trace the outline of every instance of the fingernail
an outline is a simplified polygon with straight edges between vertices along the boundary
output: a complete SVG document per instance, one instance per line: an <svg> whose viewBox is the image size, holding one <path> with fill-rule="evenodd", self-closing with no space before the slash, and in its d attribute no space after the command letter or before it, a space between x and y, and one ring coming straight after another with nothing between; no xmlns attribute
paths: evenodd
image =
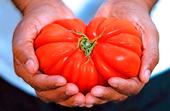
<svg viewBox="0 0 170 111"><path fill-rule="evenodd" d="M32 59L28 59L26 63L25 64L27 71L31 73L34 73L35 71L34 63Z"/></svg>
<svg viewBox="0 0 170 111"><path fill-rule="evenodd" d="M118 83L117 85L118 81L114 79L109 79L109 84L113 87L117 88L118 87Z"/></svg>
<svg viewBox="0 0 170 111"><path fill-rule="evenodd" d="M56 86L65 85L67 81L62 77L58 76L56 78L56 83L57 81Z"/></svg>
<svg viewBox="0 0 170 111"><path fill-rule="evenodd" d="M85 105L86 104L83 104L79 105L79 107L84 107Z"/></svg>
<svg viewBox="0 0 170 111"><path fill-rule="evenodd" d="M69 96L70 96L75 94L73 90L66 90L65 94Z"/></svg>
<svg viewBox="0 0 170 111"><path fill-rule="evenodd" d="M87 108L90 108L94 105L86 105Z"/></svg>
<svg viewBox="0 0 170 111"><path fill-rule="evenodd" d="M75 108L76 107L79 107L79 104L78 103L74 103Z"/></svg>
<svg viewBox="0 0 170 111"><path fill-rule="evenodd" d="M104 90L101 88L94 88L96 89L92 90L92 94L97 97L101 97L103 94Z"/></svg>
<svg viewBox="0 0 170 111"><path fill-rule="evenodd" d="M70 84L66 86L66 93L65 91L66 95L73 95L78 93L79 91L75 85L68 83Z"/></svg>
<svg viewBox="0 0 170 111"><path fill-rule="evenodd" d="M143 82L147 83L149 80L151 73L151 72L148 68L147 71L146 69L144 73L145 81Z"/></svg>

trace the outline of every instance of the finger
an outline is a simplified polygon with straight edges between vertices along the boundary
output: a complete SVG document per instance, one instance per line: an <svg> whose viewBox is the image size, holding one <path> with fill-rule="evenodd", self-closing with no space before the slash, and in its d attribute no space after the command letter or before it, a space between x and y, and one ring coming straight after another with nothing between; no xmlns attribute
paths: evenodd
<svg viewBox="0 0 170 111"><path fill-rule="evenodd" d="M39 91L52 89L62 86L66 84L66 82L65 78L59 75L51 76L46 75L39 72L38 72L35 74L30 74L24 67L21 63L17 62L14 63L15 70L18 75L23 78L25 82L26 82L30 85L37 90L39 90Z"/></svg>
<svg viewBox="0 0 170 111"><path fill-rule="evenodd" d="M126 95L121 94L110 87L99 86L95 86L97 87L92 88L91 93L93 96L100 98L104 100L117 102L125 100L127 97Z"/></svg>
<svg viewBox="0 0 170 111"><path fill-rule="evenodd" d="M138 94L143 87L144 85L144 83L140 82L140 80L136 77L131 78L129 79L125 79L117 77L113 77L109 79L108 82L111 86L112 88L121 93L129 96Z"/></svg>
<svg viewBox="0 0 170 111"><path fill-rule="evenodd" d="M76 86L73 84L70 83L66 84L66 85L55 89L44 91L36 91L37 96L42 100L46 102L57 102L55 103L61 102L67 99L73 95L78 93L78 89L77 86Z"/></svg>
<svg viewBox="0 0 170 111"><path fill-rule="evenodd" d="M142 36L143 42L143 54L142 59L141 68L140 72L139 77L142 82L147 83L149 80L149 78L153 69L154 69L157 64L159 60L159 50L158 41L159 43L158 33L155 26L154 25L154 24L149 25L151 26L146 27L145 32L143 34L143 38Z"/></svg>
<svg viewBox="0 0 170 111"><path fill-rule="evenodd" d="M85 106L89 108L93 107L93 105L99 104L103 104L107 102L109 100L104 100L100 98L98 98L94 96L90 93L89 92L86 96L86 102Z"/></svg>
<svg viewBox="0 0 170 111"><path fill-rule="evenodd" d="M83 107L85 104L85 98L83 94L79 93L75 95L74 95L66 100L58 103L59 102L55 102L57 103L64 106L71 107Z"/></svg>
<svg viewBox="0 0 170 111"><path fill-rule="evenodd" d="M37 90L42 91L52 89L54 89L58 87L63 86L67 83L66 82L65 78L59 75L51 76L50 76L43 74L35 74L34 76L30 77L29 84Z"/></svg>

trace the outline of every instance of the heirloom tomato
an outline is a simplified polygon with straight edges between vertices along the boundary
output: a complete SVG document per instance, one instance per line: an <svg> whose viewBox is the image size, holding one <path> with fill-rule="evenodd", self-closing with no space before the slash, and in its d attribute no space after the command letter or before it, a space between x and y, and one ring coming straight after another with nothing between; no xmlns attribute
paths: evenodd
<svg viewBox="0 0 170 111"><path fill-rule="evenodd" d="M133 77L137 76L140 69L142 51L142 47L141 36L137 29L131 22L124 20L112 18L94 18L88 25L84 24L80 19L66 19L58 20L44 27L38 35L34 42L35 52L39 61L41 71L48 75L61 75L65 77L67 81L71 83L75 83L79 88L81 93L85 93L89 92L91 88L97 85L102 85L107 86L107 80L111 77L119 77L126 78Z"/></svg>

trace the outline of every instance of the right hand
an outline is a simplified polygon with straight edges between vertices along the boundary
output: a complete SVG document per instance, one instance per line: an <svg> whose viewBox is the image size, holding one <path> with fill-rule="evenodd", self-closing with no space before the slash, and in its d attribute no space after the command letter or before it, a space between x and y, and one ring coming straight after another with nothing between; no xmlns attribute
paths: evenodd
<svg viewBox="0 0 170 111"><path fill-rule="evenodd" d="M58 75L54 76L50 76L43 74L39 71L38 72L39 66L39 64L34 51L33 42L37 35L44 26L58 19L69 18L74 18L74 16L72 12L59 0L40 0L31 0L33 1L29 1L28 5L24 8L23 13L23 18L16 28L13 39L13 49L14 63L15 71L17 74L19 76L30 85L34 88L37 95L41 100L48 102L54 102L57 104L59 104L70 107L79 106L83 106L85 101L85 98L83 94L79 93L78 87L75 84L67 83L64 77Z"/></svg>
<svg viewBox="0 0 170 111"><path fill-rule="evenodd" d="M105 17L107 18L112 17L129 21L133 23L141 34L141 38L143 45L142 49L143 49L141 60L141 68L139 72L139 77L133 77L126 79L125 79L118 77L111 77L108 81L108 85L109 83L110 87L97 86L93 88L92 89L90 93L86 96L86 106L92 107L93 105L98 104L102 104L111 101L117 102L122 101L126 99L130 96L138 94L144 86L149 80L149 78L153 69L154 69L157 64L159 60L159 49L158 45L159 41L159 37L158 32L149 14L156 0L106 0L101 6L97 12L96 17Z"/></svg>

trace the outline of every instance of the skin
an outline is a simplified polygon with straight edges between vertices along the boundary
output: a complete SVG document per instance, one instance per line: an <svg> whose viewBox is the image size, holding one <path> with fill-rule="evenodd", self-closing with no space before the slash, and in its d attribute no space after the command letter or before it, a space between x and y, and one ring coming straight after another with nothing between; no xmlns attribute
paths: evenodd
<svg viewBox="0 0 170 111"><path fill-rule="evenodd" d="M156 0L129 0L109 0L105 2L104 2L96 14L96 17L112 17L124 19L132 22L137 28L141 33L141 36L143 44L143 51L141 67L139 74L139 77L135 77L127 79L125 79L117 77L113 77L108 80L108 84L109 83L111 87L95 86L97 87L92 88L91 92L90 93L86 95L86 107L91 107L96 104L102 104L111 101L117 102L122 101L126 99L130 96L135 95L140 92L140 91L149 80L152 71L157 64L159 59L158 38L158 33L156 28L152 21L150 16L149 14L152 8L156 2Z"/></svg>
<svg viewBox="0 0 170 111"><path fill-rule="evenodd" d="M79 90L77 86L71 83L67 83L67 81L61 76L48 76L38 71L39 67L39 64L34 51L33 44L34 39L43 27L57 19L71 18L75 17L71 11L65 6L61 0L13 0L13 1L18 8L22 13L23 17L21 21L16 28L13 39L13 44L14 64L15 70L18 76L20 76L20 77L34 88L38 97L42 100L46 102L54 102L57 104L59 104L70 107L78 106L82 106L85 102L85 98L83 94L79 93Z"/></svg>
<svg viewBox="0 0 170 111"><path fill-rule="evenodd" d="M23 18L16 28L13 39L13 44L14 64L15 70L18 76L22 78L35 89L38 97L42 100L48 102L55 102L55 103L70 107L78 106L83 107L91 107L96 104L102 104L111 101L117 102L125 100L129 96L137 94L149 80L152 71L158 62L159 57L158 44L158 32L149 15L152 8L156 2L156 0L106 0L101 6L97 12L95 17L114 17L118 18L125 19L132 22L138 29L141 32L143 44L143 53L142 60L141 69L139 73L139 77L135 77L128 79L124 79L116 77L108 79L108 82L111 87L95 86L97 87L92 88L91 92L85 96L79 92L78 88L76 85L69 83L61 76L48 76L38 71L39 65L36 57L34 51L33 45L33 41L41 29L46 25L52 22L57 19L69 18L73 18L75 17L71 11L59 0L13 0L14 3L19 9L23 14Z"/></svg>

